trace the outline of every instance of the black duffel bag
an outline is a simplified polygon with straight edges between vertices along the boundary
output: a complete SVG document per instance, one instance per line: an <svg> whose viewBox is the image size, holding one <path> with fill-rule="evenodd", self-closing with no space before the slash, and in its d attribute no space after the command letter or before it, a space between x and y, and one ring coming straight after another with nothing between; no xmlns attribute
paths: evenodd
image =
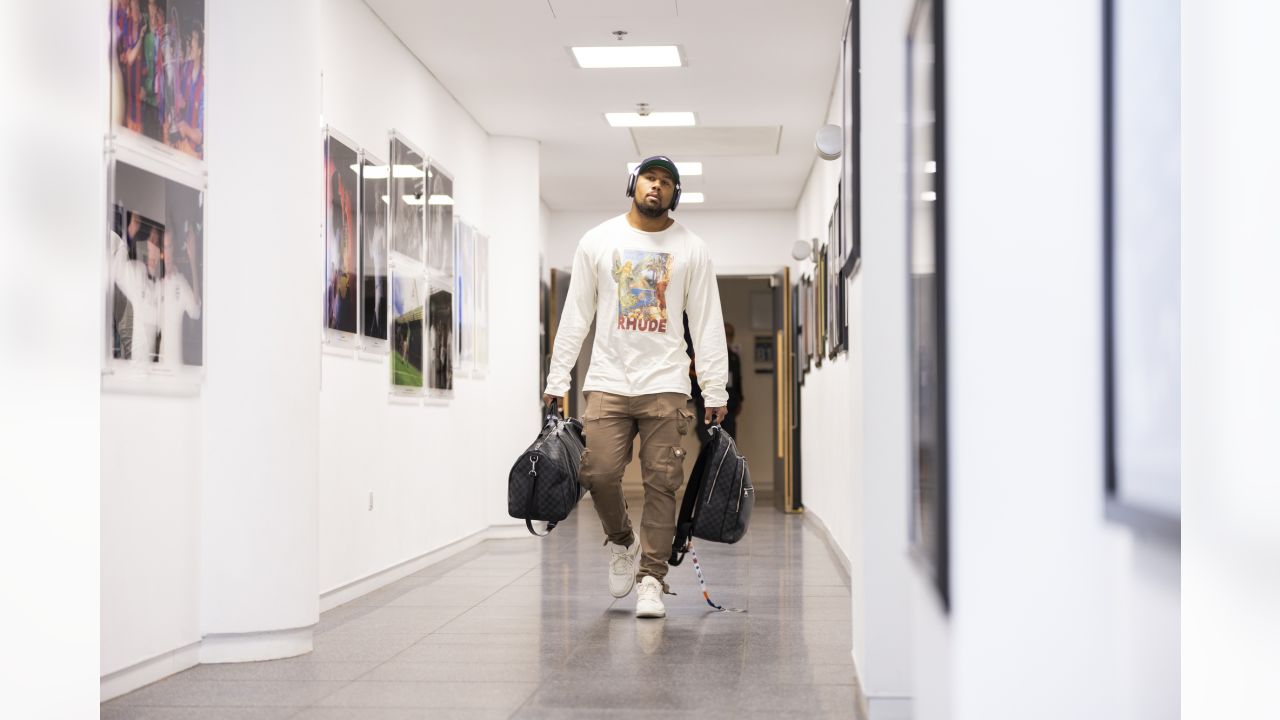
<svg viewBox="0 0 1280 720"><path fill-rule="evenodd" d="M739 541L746 533L755 499L746 459L738 452L735 442L717 423L710 428L710 437L703 446L692 471L680 510L669 565L677 565L681 563L693 537L711 541L731 544Z"/></svg>
<svg viewBox="0 0 1280 720"><path fill-rule="evenodd" d="M527 528L533 535L546 535L561 521L566 518L586 491L578 482L581 459L585 445L582 423L576 419L565 419L557 409L549 412L538 438L516 461L509 474L508 497L508 512L511 517L525 519ZM532 525L533 520L548 521L547 533L537 533Z"/></svg>

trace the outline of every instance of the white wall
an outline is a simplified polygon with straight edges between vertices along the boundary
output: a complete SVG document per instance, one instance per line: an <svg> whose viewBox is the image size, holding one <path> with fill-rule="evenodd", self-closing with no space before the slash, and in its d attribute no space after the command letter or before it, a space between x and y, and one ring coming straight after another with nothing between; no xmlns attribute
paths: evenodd
<svg viewBox="0 0 1280 720"><path fill-rule="evenodd" d="M319 244L314 222L324 198L315 179L323 167L315 129L318 103L318 8L304 0L263 5L247 0L209 4L209 42L207 244L207 377L205 385L204 477L201 489L201 633L207 637L306 628L318 620L316 588L316 476L319 367L313 341L323 288L314 263L305 262ZM213 657L202 647L203 660L248 660L309 651L309 631L289 648L243 654L231 648ZM271 183L256 182L264 165L272 167Z"/></svg>
<svg viewBox="0 0 1280 720"><path fill-rule="evenodd" d="M1280 86L1255 80L1280 64L1280 48L1272 31L1280 22L1280 5L1200 0L1182 4L1182 241L1183 475L1184 610L1182 713L1187 718L1275 716L1274 668L1280 667L1280 575L1270 571L1280 553L1280 528L1274 509L1280 506L1280 487L1270 469L1280 420L1280 383L1273 369L1280 365L1280 330L1272 317L1280 302L1280 288L1272 279L1280 257L1274 201L1280 152L1280 136L1270 130L1280 106Z"/></svg>
<svg viewBox="0 0 1280 720"><path fill-rule="evenodd" d="M906 419L905 253L903 249L902 166L900 14L910 3L864 3L862 18L862 266L848 284L849 350L812 368L801 391L801 484L803 505L825 524L848 562L851 578L852 651L871 719L909 717L911 712L910 573L906 550L907 520L905 465L907 438ZM843 161L815 161L797 210L797 236L825 240ZM841 124L841 88L836 81L826 121ZM813 271L813 262L796 262L796 274Z"/></svg>
<svg viewBox="0 0 1280 720"><path fill-rule="evenodd" d="M708 246L717 273L734 275L775 272L791 263L790 251L794 240L794 213L787 211L717 211L681 207L671 216L703 239ZM569 270L572 265L573 254L582 235L597 224L627 211L630 200L620 192L624 187L621 183L617 211L580 211L572 210L552 211L548 244L548 267Z"/></svg>
<svg viewBox="0 0 1280 720"><path fill-rule="evenodd" d="M521 138L491 138L359 0L289 3L263 8L238 0L209 9L209 131L207 377L199 397L103 395L103 527L102 674L118 673L105 695L127 690L145 664L150 680L194 663L291 654L308 650L321 594L499 525L516 527L505 511L506 467L537 430L512 407L537 405L537 261L550 220L539 200L537 142ZM324 354L320 343L323 239L322 120L385 158L388 129L401 130L455 175L456 212L490 236L491 365L485 377L455 376L455 397L447 403L406 405L389 402L387 360ZM232 633L256 637L283 630L289 641L260 642L252 651L210 643ZM262 167L276 168L269 184L262 181ZM495 303L511 296L531 301Z"/></svg>
<svg viewBox="0 0 1280 720"><path fill-rule="evenodd" d="M209 183L206 199L206 379L199 395L191 397L102 394L102 673L105 677L152 660L168 673L196 661L191 649L206 635L302 628L315 622L315 474L318 365L307 341L318 318L319 281L299 271L315 240L310 228L318 196L316 141L318 82L316 13L308 3L294 2L264 8L239 0L208 8L206 53L209 78L206 118ZM277 168L269 182L262 179L265 166ZM294 192L263 192L266 187L293 188Z"/></svg>
<svg viewBox="0 0 1280 720"><path fill-rule="evenodd" d="M6 217L5 260L0 269L0 395L3 399L0 444L6 500L0 511L0 547L4 548L6 583L0 606L6 620L0 663L6 670L0 680L6 716L30 718L94 717L98 696L90 682L98 663L99 405L99 377L104 329L102 270L106 213L102 149L107 102L105 62L108 52L106 3L82 0L69 10L66 3L31 3L9 6L0 29L0 93L7 101L0 119L0 150L12 169L0 178L0 216Z"/></svg>
<svg viewBox="0 0 1280 720"><path fill-rule="evenodd" d="M371 361L324 355L320 423L320 591L337 588L494 526L516 523L505 514L505 482L509 464L537 431L526 422L533 413L491 411L495 407L537 406L537 256L542 243L537 143L527 139L491 137L361 1L327 0L323 5L321 33L325 121L360 145L387 157L387 130L399 130L455 176L455 213L490 236L490 367L483 379L456 372L453 400L424 406L398 404L388 400L388 368L384 357ZM374 510L369 511L368 493L374 492ZM505 299L527 297L527 304Z"/></svg>
<svg viewBox="0 0 1280 720"><path fill-rule="evenodd" d="M948 678L927 672L915 678L922 718L1166 718L1178 716L1179 599L1177 551L1143 541L1103 519L1100 228L1100 4L1028 4L1005 0L976 0L952 6L947 20L948 150L943 162L948 174L948 308L952 610L946 630L932 601L916 606L917 653L949 657ZM934 693L950 688L950 703L935 702Z"/></svg>

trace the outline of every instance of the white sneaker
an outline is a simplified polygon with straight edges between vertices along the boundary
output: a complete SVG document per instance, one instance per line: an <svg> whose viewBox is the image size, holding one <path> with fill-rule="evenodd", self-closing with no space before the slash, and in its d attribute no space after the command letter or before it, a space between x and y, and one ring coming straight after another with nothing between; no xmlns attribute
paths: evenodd
<svg viewBox="0 0 1280 720"><path fill-rule="evenodd" d="M652 576L644 576L638 586L637 593L636 618L665 618L665 607L661 598L663 591L662 583Z"/></svg>
<svg viewBox="0 0 1280 720"><path fill-rule="evenodd" d="M631 591L635 583L640 545L639 537L634 535L632 545L625 547L618 544L610 543L609 590L616 599L626 597Z"/></svg>

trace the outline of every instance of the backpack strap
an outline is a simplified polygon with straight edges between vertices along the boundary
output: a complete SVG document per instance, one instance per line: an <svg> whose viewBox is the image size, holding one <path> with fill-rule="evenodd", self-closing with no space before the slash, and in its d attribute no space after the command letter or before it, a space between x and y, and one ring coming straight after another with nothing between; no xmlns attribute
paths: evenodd
<svg viewBox="0 0 1280 720"><path fill-rule="evenodd" d="M668 561L668 565L675 566L680 565L691 546L693 523L697 513L701 492L703 474L711 456L710 447L710 439L700 450L685 490L677 521L671 556Z"/></svg>

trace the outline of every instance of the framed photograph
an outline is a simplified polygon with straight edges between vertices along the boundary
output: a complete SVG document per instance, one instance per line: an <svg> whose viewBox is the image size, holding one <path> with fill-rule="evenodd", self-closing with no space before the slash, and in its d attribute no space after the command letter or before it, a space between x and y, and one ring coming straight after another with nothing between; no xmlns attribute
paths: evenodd
<svg viewBox="0 0 1280 720"><path fill-rule="evenodd" d="M806 274L801 277L802 289L803 313L801 317L803 341L804 366L803 370L804 375L811 371L816 352L816 287L811 274Z"/></svg>
<svg viewBox="0 0 1280 720"><path fill-rule="evenodd" d="M336 345L354 347L357 339L359 314L359 276L358 257L360 166L359 153L354 144L332 129L326 129L324 137L325 175L325 290L323 314L326 342Z"/></svg>
<svg viewBox="0 0 1280 720"><path fill-rule="evenodd" d="M908 149L908 238L910 308L908 313L911 356L911 486L909 542L913 557L933 581L944 607L949 609L947 419L945 201L945 125L943 0L917 0L911 17L907 44Z"/></svg>
<svg viewBox="0 0 1280 720"><path fill-rule="evenodd" d="M769 335L755 335L753 341L753 360L755 373L771 374L774 370L774 338Z"/></svg>
<svg viewBox="0 0 1280 720"><path fill-rule="evenodd" d="M827 335L826 331L828 295L826 257L828 252L824 244L816 254L816 259L813 273L815 286L814 349L814 368L821 368L827 353Z"/></svg>
<svg viewBox="0 0 1280 720"><path fill-rule="evenodd" d="M390 245L393 261L399 263L409 262L421 266L424 262L425 214L427 199L425 154L393 129L390 139L390 160L391 164L389 205L390 209Z"/></svg>
<svg viewBox="0 0 1280 720"><path fill-rule="evenodd" d="M104 373L191 374L204 366L204 188L203 177L192 177L142 156L114 151L109 158L110 196L106 299L107 355Z"/></svg>
<svg viewBox="0 0 1280 720"><path fill-rule="evenodd" d="M424 376L427 340L426 335L425 308L427 288L426 278L420 274L402 273L393 269L391 301L392 310L390 379L392 394L421 395L425 390Z"/></svg>
<svg viewBox="0 0 1280 720"><path fill-rule="evenodd" d="M439 277L452 277L454 273L454 213L453 176L433 160L427 164L427 253L426 262L429 269Z"/></svg>
<svg viewBox="0 0 1280 720"><path fill-rule="evenodd" d="M360 221L359 219L361 290L361 346L366 352L387 353L389 345L389 307L388 224L390 207L389 198L389 166L377 157L365 152L361 157Z"/></svg>
<svg viewBox="0 0 1280 720"><path fill-rule="evenodd" d="M455 309L455 328L457 367L460 373L470 373L475 363L474 325L475 302L474 297L474 250L475 246L474 231L467 223L455 217L454 224L455 272L454 277Z"/></svg>
<svg viewBox="0 0 1280 720"><path fill-rule="evenodd" d="M860 68L860 0L851 0L842 41L841 69L842 105L842 126L844 130L844 150L842 157L840 204L840 217L842 242L840 274L843 278L851 278L860 266L861 257L860 216L861 165L860 160L861 81Z"/></svg>
<svg viewBox="0 0 1280 720"><path fill-rule="evenodd" d="M829 222L829 238L828 247L830 254L827 263L827 280L829 289L828 321L829 357L834 359L839 353L847 351L848 341L846 287L841 251L832 251L833 248L844 248L846 241L841 213L842 204L841 193L838 189L837 197Z"/></svg>
<svg viewBox="0 0 1280 720"><path fill-rule="evenodd" d="M1181 401L1180 382L1180 16L1178 3L1104 0L1104 133L1104 230L1103 234L1105 359L1105 491L1107 516L1147 534L1180 544L1180 450Z"/></svg>
<svg viewBox="0 0 1280 720"><path fill-rule="evenodd" d="M114 126L156 145L198 160L204 159L205 75L205 0L111 0L111 117Z"/></svg>
<svg viewBox="0 0 1280 720"><path fill-rule="evenodd" d="M454 295L449 285L436 284L434 280L430 284L430 290L427 315L428 329L428 389L431 396L443 398L453 397L453 378L455 359L455 346L453 320L454 316Z"/></svg>
<svg viewBox="0 0 1280 720"><path fill-rule="evenodd" d="M489 238L478 231L475 235L475 288L474 292L475 304L475 358L476 374L482 376L489 367L489 310L490 305L489 290Z"/></svg>

